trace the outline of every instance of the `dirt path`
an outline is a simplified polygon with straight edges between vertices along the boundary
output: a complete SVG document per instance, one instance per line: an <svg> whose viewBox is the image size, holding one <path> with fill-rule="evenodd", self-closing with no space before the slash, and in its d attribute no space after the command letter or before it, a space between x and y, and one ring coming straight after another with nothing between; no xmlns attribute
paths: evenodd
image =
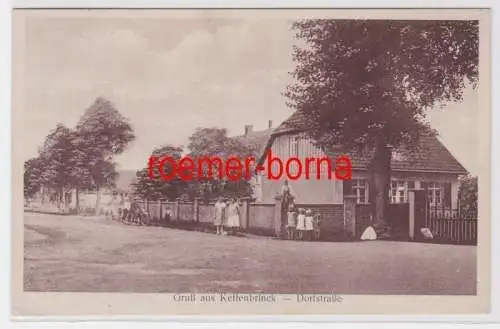
<svg viewBox="0 0 500 329"><path fill-rule="evenodd" d="M103 219L25 213L25 289L31 291L140 292L206 292L221 291L294 293L299 292L312 292L352 294L475 294L476 247L378 241L352 243L278 241L267 239L216 236L211 234L154 227L141 227L129 226Z"/></svg>

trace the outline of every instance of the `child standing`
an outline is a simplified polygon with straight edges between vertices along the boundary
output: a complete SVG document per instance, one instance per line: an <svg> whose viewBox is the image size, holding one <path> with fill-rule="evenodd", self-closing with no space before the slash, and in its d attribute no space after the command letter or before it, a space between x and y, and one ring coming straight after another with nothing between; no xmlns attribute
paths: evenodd
<svg viewBox="0 0 500 329"><path fill-rule="evenodd" d="M214 224L216 227L216 233L217 235L224 234L223 223L224 225L224 211L226 207L226 205L221 197L220 196L214 206L215 208L215 215Z"/></svg>
<svg viewBox="0 0 500 329"><path fill-rule="evenodd" d="M314 215L314 229L313 233L314 237L314 240L319 241L321 236L320 237L321 229L321 220L319 212Z"/></svg>
<svg viewBox="0 0 500 329"><path fill-rule="evenodd" d="M128 222L130 218L131 204L130 199L128 195L125 195L123 208L122 211L122 221L127 222Z"/></svg>
<svg viewBox="0 0 500 329"><path fill-rule="evenodd" d="M298 236L296 237L300 240L302 240L304 236L305 226L305 212L303 208L299 208L299 213L297 217L297 224L296 228L297 234Z"/></svg>
<svg viewBox="0 0 500 329"><path fill-rule="evenodd" d="M314 221L313 215L311 209L307 209L305 216L305 229L307 237L307 240L311 240L313 231L314 229L313 223Z"/></svg>
<svg viewBox="0 0 500 329"><path fill-rule="evenodd" d="M291 205L290 204L289 209L287 216L287 228L288 238L289 240L293 240L294 238L294 232L296 225L296 213L293 205Z"/></svg>

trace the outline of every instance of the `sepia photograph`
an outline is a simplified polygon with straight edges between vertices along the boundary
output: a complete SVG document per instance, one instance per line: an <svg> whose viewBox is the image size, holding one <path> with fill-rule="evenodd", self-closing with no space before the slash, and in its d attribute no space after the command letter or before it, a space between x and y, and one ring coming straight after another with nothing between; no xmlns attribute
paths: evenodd
<svg viewBox="0 0 500 329"><path fill-rule="evenodd" d="M13 12L13 275L14 313L25 315L78 315L105 314L198 314L267 313L310 314L356 313L485 312L489 309L490 104L489 67L489 10L378 11L306 10L19 10ZM384 297L395 301L384 308Z"/></svg>

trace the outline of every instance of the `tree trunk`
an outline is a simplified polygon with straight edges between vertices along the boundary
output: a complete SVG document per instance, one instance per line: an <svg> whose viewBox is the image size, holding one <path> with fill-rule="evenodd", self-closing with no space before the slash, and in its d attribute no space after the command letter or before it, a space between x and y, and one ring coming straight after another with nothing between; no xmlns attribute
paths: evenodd
<svg viewBox="0 0 500 329"><path fill-rule="evenodd" d="M374 217L375 229L379 234L387 229L387 222L386 217L389 194L390 172L391 170L390 165L392 152L390 147L386 146L385 142L380 141L376 145L374 154L371 165L371 187L372 189L369 193L371 202L374 206Z"/></svg>
<svg viewBox="0 0 500 329"><path fill-rule="evenodd" d="M76 206L75 212L78 216L79 212L79 206L80 208L79 199L79 189L80 188L76 187L75 192L75 196L76 200L75 201L75 208Z"/></svg>
<svg viewBox="0 0 500 329"><path fill-rule="evenodd" d="M58 205L58 209L61 210L63 209L64 199L64 188L62 185L59 189L59 196Z"/></svg>
<svg viewBox="0 0 500 329"><path fill-rule="evenodd" d="M96 198L95 215L98 216L99 214L100 206L100 202L101 192L99 186L97 186L96 193Z"/></svg>

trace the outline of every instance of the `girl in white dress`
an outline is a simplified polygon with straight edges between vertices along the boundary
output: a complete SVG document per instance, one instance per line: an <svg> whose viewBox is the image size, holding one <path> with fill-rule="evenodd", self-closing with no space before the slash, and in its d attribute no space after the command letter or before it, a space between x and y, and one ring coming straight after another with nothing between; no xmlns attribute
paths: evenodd
<svg viewBox="0 0 500 329"><path fill-rule="evenodd" d="M226 207L226 205L221 197L219 197L217 202L216 202L214 206L215 208L215 213L214 224L216 227L217 232L216 233L217 235L224 234L223 224L224 218L224 211Z"/></svg>
<svg viewBox="0 0 500 329"><path fill-rule="evenodd" d="M297 238L302 241L305 229L305 212L303 208L299 208L299 213L297 217L297 224L296 228L297 234L298 235Z"/></svg>
<svg viewBox="0 0 500 329"><path fill-rule="evenodd" d="M289 240L293 240L294 238L294 232L296 225L296 212L293 205L289 205L289 210L287 214L287 226L288 238Z"/></svg>
<svg viewBox="0 0 500 329"><path fill-rule="evenodd" d="M313 225L314 221L313 215L311 209L307 209L306 211L305 218L305 229L308 241L309 240L311 240L314 227Z"/></svg>
<svg viewBox="0 0 500 329"><path fill-rule="evenodd" d="M237 230L240 226L240 208L238 203L236 199L232 198L228 206L227 223L227 227L232 230L233 235L235 235Z"/></svg>

